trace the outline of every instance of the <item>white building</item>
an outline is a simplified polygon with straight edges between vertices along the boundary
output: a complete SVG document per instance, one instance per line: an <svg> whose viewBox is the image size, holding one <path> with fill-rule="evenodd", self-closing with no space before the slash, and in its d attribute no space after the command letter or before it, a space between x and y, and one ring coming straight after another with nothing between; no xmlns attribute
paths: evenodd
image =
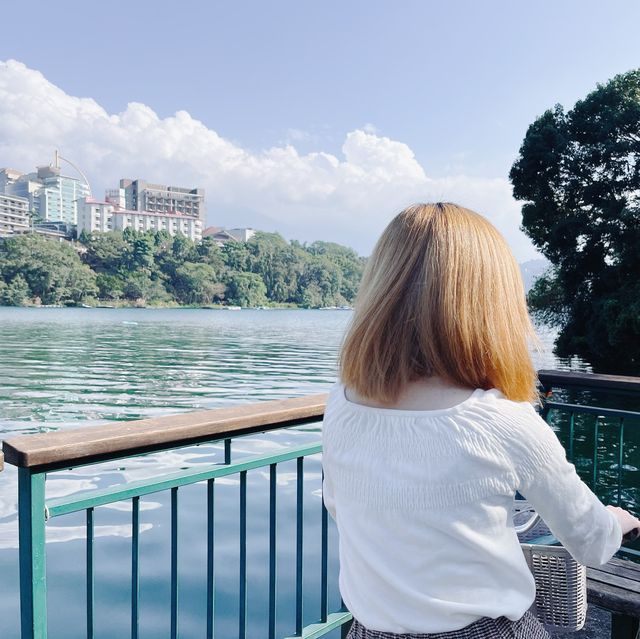
<svg viewBox="0 0 640 639"><path fill-rule="evenodd" d="M100 202L89 198L79 201L77 229L78 235L84 231L88 233L95 232L123 231L128 228L139 232L152 231L167 231L172 237L180 234L196 242L202 241L202 224L199 218L179 213L159 213L144 211L131 210L120 208L119 204L113 201ZM110 193L109 200L113 197Z"/></svg>
<svg viewBox="0 0 640 639"><path fill-rule="evenodd" d="M0 194L0 237L9 236L18 233L22 233L29 230L29 204L28 199L17 196Z"/></svg>

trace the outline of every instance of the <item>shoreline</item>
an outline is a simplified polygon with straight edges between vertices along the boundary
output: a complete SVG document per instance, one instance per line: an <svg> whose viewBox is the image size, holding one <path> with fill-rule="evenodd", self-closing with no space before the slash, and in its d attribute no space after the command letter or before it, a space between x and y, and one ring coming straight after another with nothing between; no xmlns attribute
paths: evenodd
<svg viewBox="0 0 640 639"><path fill-rule="evenodd" d="M353 310L353 307L341 306L343 307L309 307L292 304L281 304L257 306L215 305L202 305L156 304L145 305L135 304L107 304L85 305L40 305L33 304L17 306L0 305L0 309L72 309L76 310L80 309L93 310L97 309L104 310L129 310L133 309L150 310L156 309L161 310L168 310L172 309L181 310L225 310L229 311L248 310Z"/></svg>

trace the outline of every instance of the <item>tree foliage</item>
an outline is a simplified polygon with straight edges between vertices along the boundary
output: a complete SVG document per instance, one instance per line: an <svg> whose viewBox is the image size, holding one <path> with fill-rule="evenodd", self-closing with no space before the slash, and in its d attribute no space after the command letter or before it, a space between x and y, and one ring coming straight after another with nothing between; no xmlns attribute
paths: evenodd
<svg viewBox="0 0 640 639"><path fill-rule="evenodd" d="M184 236L171 237L166 231L141 233L128 229L123 232L81 234L79 244L59 243L34 235L18 236L0 244L0 303L17 305L38 302L45 304L78 303L95 297L111 303L210 305L214 302L245 306L260 306L271 303L313 307L346 305L354 301L365 261L352 250L337 244L315 242L309 246L287 241L278 234L258 232L249 242L229 242L221 248L212 240L207 238L197 245Z"/></svg>
<svg viewBox="0 0 640 639"><path fill-rule="evenodd" d="M77 252L70 243L46 239L41 236L30 234L7 239L0 243L0 278L6 285L3 301L5 304L20 305L30 298L45 304L58 304L69 301L76 302L94 295L98 292L95 273L85 264L83 264Z"/></svg>
<svg viewBox="0 0 640 639"><path fill-rule="evenodd" d="M567 112L559 105L540 116L529 128L510 174L515 197L522 201L523 229L554 267L536 283L528 299L534 313L561 327L555 350L560 355L580 354L600 372L636 373L640 372L640 69L615 77L605 85L601 85Z"/></svg>

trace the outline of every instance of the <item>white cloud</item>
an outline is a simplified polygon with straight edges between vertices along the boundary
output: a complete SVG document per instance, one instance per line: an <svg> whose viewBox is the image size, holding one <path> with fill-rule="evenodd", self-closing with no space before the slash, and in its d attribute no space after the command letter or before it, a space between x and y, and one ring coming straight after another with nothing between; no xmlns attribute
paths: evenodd
<svg viewBox="0 0 640 639"><path fill-rule="evenodd" d="M444 199L455 201L484 213L505 234L520 262L536 255L528 239L518 230L520 214L506 178L483 178L454 175L443 178L429 178L407 144L381 136L372 124L348 133L342 147L342 157L320 151L300 154L293 144L305 136L289 134L289 142L254 154L225 139L183 110L168 118L161 118L147 105L132 102L120 114L109 114L93 99L70 96L50 82L40 73L12 60L0 63L0 165L31 171L35 165L47 163L55 148L78 164L88 176L95 194L101 197L103 189L115 186L120 177L139 177L150 181L205 187L209 224L232 226L252 226L302 240L327 239L350 245L367 255L384 226L399 209L413 202Z"/></svg>

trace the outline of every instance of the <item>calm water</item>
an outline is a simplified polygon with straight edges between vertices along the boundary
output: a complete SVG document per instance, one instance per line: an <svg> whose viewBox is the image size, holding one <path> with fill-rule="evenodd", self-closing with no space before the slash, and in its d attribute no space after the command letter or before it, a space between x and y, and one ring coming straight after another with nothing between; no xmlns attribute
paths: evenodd
<svg viewBox="0 0 640 639"><path fill-rule="evenodd" d="M244 402L304 395L326 391L336 378L336 354L351 313L343 311L271 310L242 311L119 309L0 309L0 437L224 406ZM130 504L122 503L96 510L96 625L99 637L128 637ZM70 639L84 636L84 531L82 518L70 516L54 520L47 525L50 626L50 637ZM167 637L169 613L169 521L166 495L160 493L141 500L141 637ZM203 531L206 525L204 486L181 489L180 576L180 637L204 637L205 585ZM202 446L56 474L47 483L47 496L59 496L222 459L220 446ZM222 639L237 633L238 532L238 479L217 480L217 629ZM268 475L255 470L248 475L249 535L249 637L262 638L267 607L266 574L267 567ZM0 637L18 637L16 474L10 466L0 476ZM295 466L282 464L279 471L279 635L293 634L293 601L295 513ZM311 426L238 440L234 445L235 458L319 440L319 427ZM305 624L315 621L319 614L319 538L305 537ZM305 461L305 526L317 530L321 504L320 459ZM551 353L552 334L543 332L543 351L534 355L538 367L586 368L581 362L557 362ZM338 607L335 530L331 529L331 606Z"/></svg>

